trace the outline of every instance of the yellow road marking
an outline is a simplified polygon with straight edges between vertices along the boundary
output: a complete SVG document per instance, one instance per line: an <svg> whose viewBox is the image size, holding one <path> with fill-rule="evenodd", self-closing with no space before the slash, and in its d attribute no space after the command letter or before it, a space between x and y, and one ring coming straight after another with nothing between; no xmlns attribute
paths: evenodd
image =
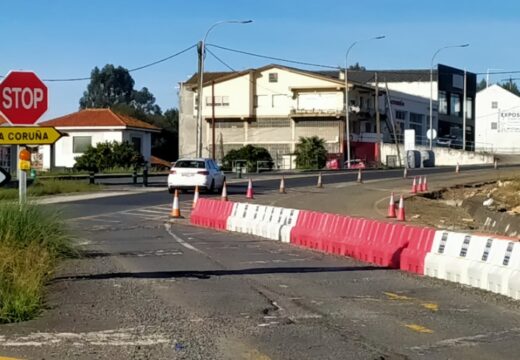
<svg viewBox="0 0 520 360"><path fill-rule="evenodd" d="M406 327L414 331L421 333L426 333L430 334L434 332L433 330L427 328L417 324L405 324L405 328Z"/></svg>
<svg viewBox="0 0 520 360"><path fill-rule="evenodd" d="M387 292L382 292L391 300L413 300L413 298L407 296L401 295L395 293Z"/></svg>
<svg viewBox="0 0 520 360"><path fill-rule="evenodd" d="M422 303L421 305L425 308L431 310L435 312L438 311L439 305L435 303Z"/></svg>
<svg viewBox="0 0 520 360"><path fill-rule="evenodd" d="M20 359L13 358L9 357L6 357L0 356L0 360L22 360Z"/></svg>

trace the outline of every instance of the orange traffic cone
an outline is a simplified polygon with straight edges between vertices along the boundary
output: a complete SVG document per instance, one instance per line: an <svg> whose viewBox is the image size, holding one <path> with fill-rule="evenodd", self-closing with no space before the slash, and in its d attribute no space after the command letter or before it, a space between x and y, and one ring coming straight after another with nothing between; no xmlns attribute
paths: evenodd
<svg viewBox="0 0 520 360"><path fill-rule="evenodd" d="M179 207L179 202L178 191L176 188L174 195L174 197L172 209L170 216L172 218L181 218L180 208Z"/></svg>
<svg viewBox="0 0 520 360"><path fill-rule="evenodd" d="M253 179L249 178L248 186L246 196L247 199L254 199L254 194L253 189L252 180Z"/></svg>
<svg viewBox="0 0 520 360"><path fill-rule="evenodd" d="M397 218L398 221L405 221L405 215L404 200L402 194L400 197Z"/></svg>
<svg viewBox="0 0 520 360"><path fill-rule="evenodd" d="M226 182L225 180L223 183L221 198L222 201L228 201L227 189Z"/></svg>
<svg viewBox="0 0 520 360"><path fill-rule="evenodd" d="M285 183L284 176L282 176L280 183L280 187L279 191L280 193L285 194L286 192L285 187Z"/></svg>
<svg viewBox="0 0 520 360"><path fill-rule="evenodd" d="M357 183L362 183L362 172L360 167L358 170L357 181Z"/></svg>
<svg viewBox="0 0 520 360"><path fill-rule="evenodd" d="M428 190L428 188L427 179L425 175L423 182L423 192L427 192Z"/></svg>
<svg viewBox="0 0 520 360"><path fill-rule="evenodd" d="M318 178L317 186L318 188L322 188L323 186L322 179L322 175L320 171Z"/></svg>
<svg viewBox="0 0 520 360"><path fill-rule="evenodd" d="M404 167L403 174L403 178L406 179L407 179L407 175L408 171L407 172L407 167Z"/></svg>
<svg viewBox="0 0 520 360"><path fill-rule="evenodd" d="M193 201L192 204L192 208L193 210L196 206L196 204L199 198L199 191L198 184L195 188Z"/></svg>
<svg viewBox="0 0 520 360"><path fill-rule="evenodd" d="M457 163L455 171L457 174L460 173L460 168L459 163Z"/></svg>
<svg viewBox="0 0 520 360"><path fill-rule="evenodd" d="M387 216L389 218L396 218L396 210L395 205L394 194L392 191L390 198L390 199Z"/></svg>
<svg viewBox="0 0 520 360"><path fill-rule="evenodd" d="M413 180L411 193L414 194L418 193L417 192L417 188L416 177L414 177Z"/></svg>
<svg viewBox="0 0 520 360"><path fill-rule="evenodd" d="M422 182L422 176L419 176L418 182L417 185L417 192L422 192L422 187L423 189Z"/></svg>

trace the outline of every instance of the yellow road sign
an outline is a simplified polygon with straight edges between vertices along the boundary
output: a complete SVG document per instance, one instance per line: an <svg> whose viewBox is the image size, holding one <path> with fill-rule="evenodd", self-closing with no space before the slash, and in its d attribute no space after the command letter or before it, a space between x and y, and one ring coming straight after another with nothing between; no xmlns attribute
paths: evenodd
<svg viewBox="0 0 520 360"><path fill-rule="evenodd" d="M7 126L3 127L0 127L0 145L48 145L53 144L64 135L53 127L22 127Z"/></svg>

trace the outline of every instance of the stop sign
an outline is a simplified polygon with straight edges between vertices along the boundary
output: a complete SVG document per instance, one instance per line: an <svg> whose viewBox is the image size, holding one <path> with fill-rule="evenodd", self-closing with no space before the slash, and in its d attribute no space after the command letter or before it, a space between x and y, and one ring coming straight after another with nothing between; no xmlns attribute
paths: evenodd
<svg viewBox="0 0 520 360"><path fill-rule="evenodd" d="M12 125L32 125L45 113L48 107L48 91L46 85L39 79L35 73L27 71L11 71L0 84L0 111Z"/></svg>

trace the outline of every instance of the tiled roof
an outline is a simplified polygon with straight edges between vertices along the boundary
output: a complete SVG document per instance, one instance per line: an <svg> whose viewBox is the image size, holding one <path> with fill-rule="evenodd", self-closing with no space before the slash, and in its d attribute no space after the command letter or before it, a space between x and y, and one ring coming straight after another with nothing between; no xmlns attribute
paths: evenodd
<svg viewBox="0 0 520 360"><path fill-rule="evenodd" d="M203 79L205 83L207 82L211 82L212 80L216 80L222 77L230 75L236 73L234 72L204 72L204 74ZM198 84L198 73L195 73L192 77L185 82L185 84L192 85L194 85Z"/></svg>
<svg viewBox="0 0 520 360"><path fill-rule="evenodd" d="M50 120L38 123L41 126L66 127L121 127L121 126L148 130L153 131L159 131L160 128L140 120L127 116L116 113L109 109L86 109L80 111Z"/></svg>

